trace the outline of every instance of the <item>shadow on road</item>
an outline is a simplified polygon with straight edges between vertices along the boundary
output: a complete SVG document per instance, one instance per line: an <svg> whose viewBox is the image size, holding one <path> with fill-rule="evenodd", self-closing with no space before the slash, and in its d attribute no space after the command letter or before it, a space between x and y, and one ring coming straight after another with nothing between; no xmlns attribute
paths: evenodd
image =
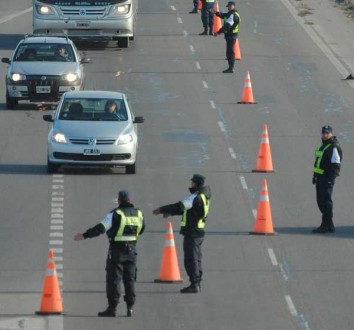
<svg viewBox="0 0 354 330"><path fill-rule="evenodd" d="M289 235L304 235L319 236L323 236L333 238L354 238L354 225L352 226L336 226L336 231L335 233L331 233L317 234L312 233L312 230L316 228L316 226L310 227L279 227L275 228L275 230L280 236L280 234Z"/></svg>

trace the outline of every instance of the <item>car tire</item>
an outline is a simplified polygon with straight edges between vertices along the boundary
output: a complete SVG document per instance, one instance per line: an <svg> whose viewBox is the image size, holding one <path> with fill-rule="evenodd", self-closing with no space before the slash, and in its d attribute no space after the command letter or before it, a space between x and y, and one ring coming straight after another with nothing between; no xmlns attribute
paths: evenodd
<svg viewBox="0 0 354 330"><path fill-rule="evenodd" d="M118 42L118 47L123 48L128 48L129 46L129 37L119 37Z"/></svg>
<svg viewBox="0 0 354 330"><path fill-rule="evenodd" d="M127 165L126 168L126 169L125 173L128 174L136 174L136 163L135 163L131 165Z"/></svg>
<svg viewBox="0 0 354 330"><path fill-rule="evenodd" d="M58 172L60 167L60 165L56 164L53 163L48 160L47 163L47 173L49 174L53 174Z"/></svg>
<svg viewBox="0 0 354 330"><path fill-rule="evenodd" d="M14 109L14 108L18 103L18 101L17 100L10 97L11 96L6 95L6 105L7 109L11 109L10 110Z"/></svg>

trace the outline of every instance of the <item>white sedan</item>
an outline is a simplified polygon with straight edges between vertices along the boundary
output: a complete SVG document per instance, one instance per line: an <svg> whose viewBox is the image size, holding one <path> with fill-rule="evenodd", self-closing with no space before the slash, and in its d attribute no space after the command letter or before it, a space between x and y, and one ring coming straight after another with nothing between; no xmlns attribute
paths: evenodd
<svg viewBox="0 0 354 330"><path fill-rule="evenodd" d="M48 173L56 173L61 165L77 166L108 167L125 166L127 174L136 174L136 157L138 142L137 128L135 124L144 122L144 117L134 117L126 98L125 94L119 92L103 91L78 91L64 93L53 116L49 115L43 115L44 120L52 123L48 137L48 152L47 165Z"/></svg>

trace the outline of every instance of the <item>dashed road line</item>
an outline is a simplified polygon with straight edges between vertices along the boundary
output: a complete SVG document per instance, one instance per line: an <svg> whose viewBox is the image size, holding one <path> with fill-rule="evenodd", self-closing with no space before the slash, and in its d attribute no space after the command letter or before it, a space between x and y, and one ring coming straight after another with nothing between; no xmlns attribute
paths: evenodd
<svg viewBox="0 0 354 330"><path fill-rule="evenodd" d="M278 266L278 262L273 249L272 248L268 248L267 250L269 255L269 257L273 266Z"/></svg>
<svg viewBox="0 0 354 330"><path fill-rule="evenodd" d="M176 7L172 5L170 6L173 11L176 11Z"/></svg>
<svg viewBox="0 0 354 330"><path fill-rule="evenodd" d="M291 314L292 315L296 317L298 314L294 304L291 297L292 296L286 295L285 298L286 301L290 312Z"/></svg>
<svg viewBox="0 0 354 330"><path fill-rule="evenodd" d="M203 80L202 83L203 83L203 87L206 89L208 89L209 88L207 82Z"/></svg>
<svg viewBox="0 0 354 330"><path fill-rule="evenodd" d="M216 109L216 106L214 101L212 100L210 100L210 104L212 109Z"/></svg>
<svg viewBox="0 0 354 330"><path fill-rule="evenodd" d="M177 19L178 23L183 24L182 18L181 17L177 17Z"/></svg>
<svg viewBox="0 0 354 330"><path fill-rule="evenodd" d="M196 62L196 67L199 71L201 68L200 64L197 60Z"/></svg>
<svg viewBox="0 0 354 330"><path fill-rule="evenodd" d="M222 121L218 121L218 126L219 124L220 129L222 132L226 132L226 130L224 126L224 123Z"/></svg>
<svg viewBox="0 0 354 330"><path fill-rule="evenodd" d="M233 148L230 147L229 150L229 154L230 152L231 158L233 158L235 161L237 158L236 153L235 153Z"/></svg>

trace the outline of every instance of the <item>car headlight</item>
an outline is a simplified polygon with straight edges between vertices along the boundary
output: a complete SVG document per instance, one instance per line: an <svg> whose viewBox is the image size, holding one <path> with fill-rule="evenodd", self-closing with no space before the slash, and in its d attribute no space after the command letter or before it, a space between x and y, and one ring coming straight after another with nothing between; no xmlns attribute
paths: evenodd
<svg viewBox="0 0 354 330"><path fill-rule="evenodd" d="M133 142L133 136L130 134L124 134L119 137L118 144L127 144Z"/></svg>
<svg viewBox="0 0 354 330"><path fill-rule="evenodd" d="M130 9L130 5L118 5L113 7L110 14L113 15L119 15L126 14L128 13Z"/></svg>
<svg viewBox="0 0 354 330"><path fill-rule="evenodd" d="M67 82L72 82L76 81L79 77L77 73L70 73L66 74L62 76L62 80L69 81Z"/></svg>
<svg viewBox="0 0 354 330"><path fill-rule="evenodd" d="M67 142L66 138L64 134L60 132L57 132L52 135L52 140L58 143L67 143Z"/></svg>
<svg viewBox="0 0 354 330"><path fill-rule="evenodd" d="M55 10L51 6L43 5L37 5L36 8L38 14L43 15L54 15L56 14Z"/></svg>
<svg viewBox="0 0 354 330"><path fill-rule="evenodd" d="M26 80L26 75L25 75L18 73L12 73L10 76L11 80L17 82L17 81Z"/></svg>

